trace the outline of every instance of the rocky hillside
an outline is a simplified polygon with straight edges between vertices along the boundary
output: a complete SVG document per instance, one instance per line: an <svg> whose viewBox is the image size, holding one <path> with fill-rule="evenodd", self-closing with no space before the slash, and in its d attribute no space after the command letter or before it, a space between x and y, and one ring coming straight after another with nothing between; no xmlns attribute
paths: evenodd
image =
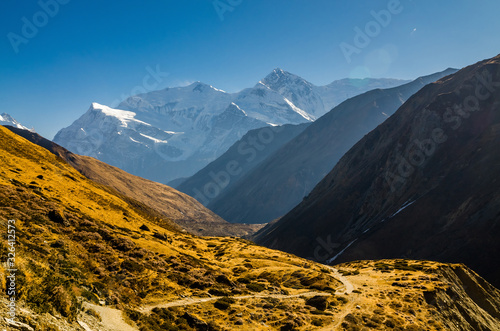
<svg viewBox="0 0 500 331"><path fill-rule="evenodd" d="M258 243L324 261L336 262L360 259L394 258L401 257L465 263L496 285L500 285L500 260L496 252L500 251L500 194L498 182L500 170L500 154L498 148L500 133L500 56L465 68L454 74L427 86L408 100L395 114L356 144L339 162L304 201L278 222L264 230L257 238ZM320 244L327 242L326 251Z"/></svg>
<svg viewBox="0 0 500 331"><path fill-rule="evenodd" d="M283 253L260 247L244 240L228 238L202 238L183 233L160 213L130 198L119 195L107 187L89 180L60 158L0 126L0 220L4 230L10 224L15 226L16 244L16 299L20 306L32 309L37 315L31 319L20 320L39 330L50 330L51 319L43 320L44 312L56 315L71 323L75 329L82 307L86 310L89 304L111 306L128 312L131 319L151 330L147 316L137 315L139 306L161 302L177 301L187 296L207 298L231 295L252 296L258 292L264 298L256 297L256 305L273 295L290 295L290 302L298 307L298 316L305 325L311 325L313 317L300 295L310 296L331 294L340 284L334 274L320 265ZM226 308L233 304L222 299L211 303L211 309L220 313L220 317L210 321L213 328L224 326L228 314L236 314ZM168 325L182 328L193 321L185 315L190 309L182 307L168 314ZM278 327L289 321L279 316L281 308L272 308L272 324ZM1 256L7 256L8 249L6 229L0 247ZM250 328L260 325L262 318L243 322ZM6 290L6 279L2 278L0 285L2 292ZM6 266L2 264L1 273L6 274ZM91 308L90 314L96 315L97 309Z"/></svg>

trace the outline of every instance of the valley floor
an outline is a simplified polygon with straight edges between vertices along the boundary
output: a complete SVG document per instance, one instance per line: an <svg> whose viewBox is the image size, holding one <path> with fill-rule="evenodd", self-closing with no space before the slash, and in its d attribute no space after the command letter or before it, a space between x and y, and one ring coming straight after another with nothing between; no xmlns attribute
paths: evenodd
<svg viewBox="0 0 500 331"><path fill-rule="evenodd" d="M222 310L214 304L224 297L187 297L147 303L136 311L151 317L163 309L180 309L193 324L193 329L206 330L204 322L211 318L224 330L279 330L280 327L272 326L272 321L282 321L274 325L289 326L281 330L378 330L500 330L500 303L499 292L463 265L452 265L426 261L383 260L379 261L358 261L330 267L331 274L343 284L333 293L298 290L294 293L284 294L263 292L250 295L231 296L231 310ZM135 331L139 329L122 310L84 302L83 311L78 317L78 323L70 325L63 319L49 315L37 316L24 307L20 311L24 322L35 319L41 324L57 326L59 330ZM304 319L303 308L297 309L314 298L323 297L328 299L328 306L308 309L312 316L317 316L312 324L301 323ZM5 327L5 321L1 320L0 326ZM285 311L280 306L289 307Z"/></svg>

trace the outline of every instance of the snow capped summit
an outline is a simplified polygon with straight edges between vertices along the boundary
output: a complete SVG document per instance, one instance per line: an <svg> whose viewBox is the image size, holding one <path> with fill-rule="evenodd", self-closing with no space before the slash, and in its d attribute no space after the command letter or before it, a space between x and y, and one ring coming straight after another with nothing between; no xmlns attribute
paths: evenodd
<svg viewBox="0 0 500 331"><path fill-rule="evenodd" d="M292 103L301 113L306 114L305 118L314 120L330 110L325 108L320 96L316 91L317 87L304 79L298 76L278 68L274 70L259 83L264 86L284 97L287 103Z"/></svg>
<svg viewBox="0 0 500 331"><path fill-rule="evenodd" d="M259 83L268 87L273 90L277 91L281 88L283 88L289 85L305 85L314 86L302 78L296 75L290 73L279 68L275 69L262 80Z"/></svg>
<svg viewBox="0 0 500 331"><path fill-rule="evenodd" d="M54 139L55 142L79 154L92 156L139 176L165 183L176 178L190 176L224 153L230 146L250 130L270 125L298 124L313 121L327 111L317 87L298 76L292 74L281 69L275 69L252 88L248 88L236 93L229 93L198 81L187 86L170 88L132 96L123 101L115 109L94 102L87 112L67 128L61 130ZM320 90L324 94L335 93L335 89Z"/></svg>
<svg viewBox="0 0 500 331"><path fill-rule="evenodd" d="M26 127L22 125L11 116L10 115L6 113L2 113L0 116L0 125L7 125L12 126L17 128L26 130L30 131L34 131L31 129L31 130Z"/></svg>

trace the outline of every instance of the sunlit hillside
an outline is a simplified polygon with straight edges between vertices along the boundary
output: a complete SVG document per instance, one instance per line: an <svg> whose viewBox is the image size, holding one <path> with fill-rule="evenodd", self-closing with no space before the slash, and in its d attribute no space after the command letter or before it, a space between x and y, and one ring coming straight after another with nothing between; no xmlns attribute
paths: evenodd
<svg viewBox="0 0 500 331"><path fill-rule="evenodd" d="M132 199L114 194L110 189L88 180L61 159L0 126L0 214L2 226L6 230L9 220L15 220L17 245L15 260L18 313L19 325L10 325L2 319L0 325L29 330L227 330L235 328L246 330L309 330L313 328L358 330L360 325L374 329L419 330L424 327L433 330L454 329L450 319L492 330L500 310L499 292L463 266L451 266L429 262L400 261L359 262L338 266L339 270L302 259L289 254L264 248L238 238L198 237L182 233L159 213ZM0 247L4 257L8 254L7 240L3 240ZM2 277L1 288L6 291L6 278Z"/></svg>

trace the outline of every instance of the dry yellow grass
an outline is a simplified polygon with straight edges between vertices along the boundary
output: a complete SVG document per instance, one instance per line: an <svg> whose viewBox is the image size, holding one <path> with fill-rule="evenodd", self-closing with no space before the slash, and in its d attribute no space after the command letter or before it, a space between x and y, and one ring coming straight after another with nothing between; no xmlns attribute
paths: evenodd
<svg viewBox="0 0 500 331"><path fill-rule="evenodd" d="M88 300L103 300L119 308L136 307L144 303L174 300L187 296L249 295L259 290L259 294L309 292L318 288L332 292L340 284L321 266L284 253L257 246L245 240L234 238L203 238L180 232L168 219L137 201L114 194L109 188L90 181L58 157L1 127L0 128L0 212L1 222L4 228L8 219L17 219L19 282L28 289L19 297L41 311L56 312L73 319L79 307L76 297L83 296ZM52 292L61 285L62 300L52 300ZM51 283L43 284L48 278L53 279ZM3 242L1 247L3 254L6 248Z"/></svg>
<svg viewBox="0 0 500 331"><path fill-rule="evenodd" d="M369 261L340 265L341 278L333 269L285 253L268 249L239 238L199 237L181 232L162 214L135 200L115 193L107 187L88 180L65 162L47 151L0 127L0 228L6 229L7 220L15 218L17 241L16 263L19 301L38 314L22 320L40 330L49 330L41 313L61 315L77 329L76 322L81 310L80 298L92 303L122 310L141 330L190 330L200 329L223 330L309 330L318 328L356 330L372 329L419 330L461 329L455 325L475 325L494 331L500 317L500 293L464 267L417 261ZM6 241L0 242L0 255L6 256ZM3 276L0 288L4 292L6 284Z"/></svg>
<svg viewBox="0 0 500 331"><path fill-rule="evenodd" d="M11 131L44 148L63 159L78 171L86 177L113 190L113 194L117 194L127 199L131 198L157 211L191 233L199 235L218 236L242 236L249 235L259 230L263 225L232 224L225 221L191 197L168 186L132 175L120 169L107 164L92 157L77 155L50 141L33 132L10 127Z"/></svg>

